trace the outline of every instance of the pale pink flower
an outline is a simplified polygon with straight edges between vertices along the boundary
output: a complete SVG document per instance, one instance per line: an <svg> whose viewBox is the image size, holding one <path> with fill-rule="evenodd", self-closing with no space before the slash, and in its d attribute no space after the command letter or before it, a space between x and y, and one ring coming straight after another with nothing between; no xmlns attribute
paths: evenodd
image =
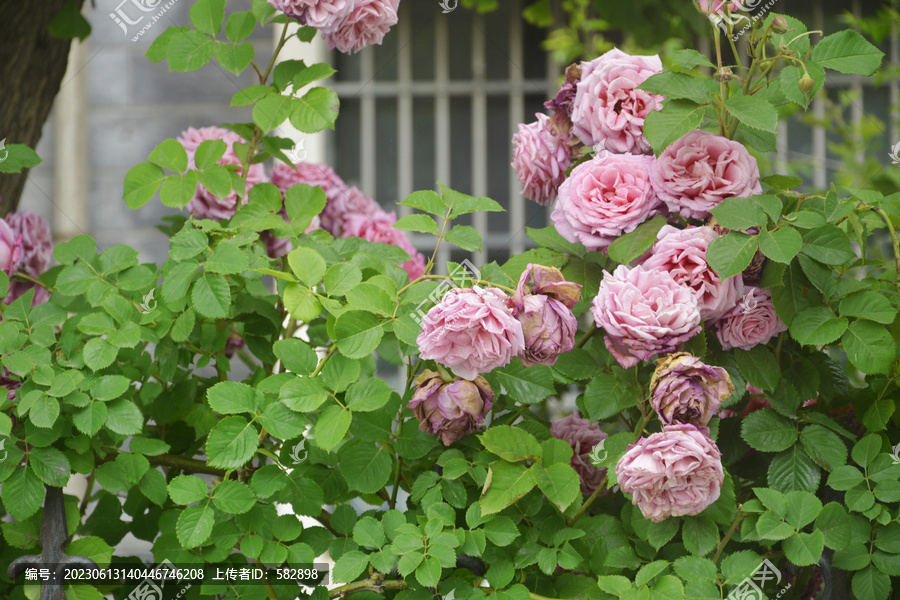
<svg viewBox="0 0 900 600"><path fill-rule="evenodd" d="M770 290L749 286L746 293L739 303L722 317L716 324L716 334L724 350L735 348L749 350L760 344L764 344L777 335L787 329L778 316L772 303Z"/></svg>
<svg viewBox="0 0 900 600"><path fill-rule="evenodd" d="M681 285L666 271L649 270L639 265L631 269L621 264L612 274L605 272L597 295L593 301L591 309L596 325L606 332L604 340L607 348L623 368L630 368L642 360L647 361L654 355L678 350L686 340L700 332L700 316L696 297L688 287Z"/></svg>
<svg viewBox="0 0 900 600"><path fill-rule="evenodd" d="M701 11L707 14L720 14L724 13L726 3L730 12L741 10L741 3L737 1L726 2L723 0L698 0L698 4Z"/></svg>
<svg viewBox="0 0 900 600"><path fill-rule="evenodd" d="M676 281L692 289L697 297L701 318L713 322L736 305L743 293L744 287L743 280L739 275L730 277L723 281L707 263L706 254L710 243L719 236L710 227L688 227L682 230L666 225L659 231L656 242L642 265L648 269L665 270L671 274Z"/></svg>
<svg viewBox="0 0 900 600"><path fill-rule="evenodd" d="M572 152L571 146L552 132L548 126L549 116L537 112L537 121L529 124L519 124L517 133L513 135L512 141L514 148L512 165L519 181L524 187L522 195L544 206L548 205L556 198L558 189L565 178L565 171L571 166Z"/></svg>
<svg viewBox="0 0 900 600"><path fill-rule="evenodd" d="M710 211L729 197L746 197L763 193L759 181L760 175L756 159L751 156L743 145L719 135L694 129L668 146L659 156L651 173L655 191L671 212L678 213L687 218L706 220L711 216Z"/></svg>
<svg viewBox="0 0 900 600"><path fill-rule="evenodd" d="M493 406L494 394L486 380L478 375L474 380L458 379L447 384L438 373L426 369L417 377L414 394L408 405L419 421L419 430L438 436L446 447L458 440L482 428L485 417Z"/></svg>
<svg viewBox="0 0 900 600"><path fill-rule="evenodd" d="M644 517L654 522L661 522L669 517L699 514L719 498L724 478L720 450L699 428L689 424L665 426L662 432L655 433L630 446L616 466L617 480L623 492L632 495L632 503L639 507Z"/></svg>
<svg viewBox="0 0 900 600"><path fill-rule="evenodd" d="M561 272L557 269L540 265L529 264L521 276L512 300L517 320L522 324L525 342L525 347L520 357L526 367L541 364L549 366L555 364L560 354L571 351L574 347L578 324L572 310L580 298L582 286L565 280Z"/></svg>
<svg viewBox="0 0 900 600"><path fill-rule="evenodd" d="M550 432L553 437L567 442L573 450L573 456L569 462L580 478L580 487L582 494L588 496L594 493L602 483L606 475L606 469L595 467L591 461L590 454L594 447L606 440L609 435L599 429L596 423L592 424L589 420L580 418L577 411L568 416L553 422L550 427Z"/></svg>
<svg viewBox="0 0 900 600"><path fill-rule="evenodd" d="M559 188L559 197L551 216L558 232L570 242L580 242L589 250L593 251L607 248L616 238L635 229L639 225L661 211L661 205L652 187L649 174L654 159L650 156L603 153L577 166Z"/></svg>
<svg viewBox="0 0 900 600"><path fill-rule="evenodd" d="M0 218L0 271L2 271L8 276L10 276L19 269L22 258L23 251L22 242L22 234L14 232L5 219Z"/></svg>
<svg viewBox="0 0 900 600"><path fill-rule="evenodd" d="M673 353L660 360L651 380L649 388L650 402L663 424L689 423L704 428L735 389L727 372L724 368L705 364L698 358L686 353Z"/></svg>
<svg viewBox="0 0 900 600"><path fill-rule="evenodd" d="M49 267L52 259L53 245L52 235L48 224L42 217L31 211L18 211L5 216L5 220L16 237L21 236L22 245L21 268L30 276L37 277L46 271Z"/></svg>
<svg viewBox="0 0 900 600"><path fill-rule="evenodd" d="M354 7L354 0L267 0L270 5L304 24L326 32L334 30L347 17Z"/></svg>
<svg viewBox="0 0 900 600"><path fill-rule="evenodd" d="M643 133L644 120L651 111L660 109L663 97L636 88L649 77L663 71L659 56L632 56L614 48L593 61L581 63L581 77L578 83L571 117L575 133L585 146L593 147L603 140L609 152L648 154L653 152Z"/></svg>
<svg viewBox="0 0 900 600"><path fill-rule="evenodd" d="M351 11L342 21L325 33L325 40L329 49L337 49L341 52L353 54L369 45L375 44L380 45L384 37L392 26L398 22L397 12L400 0L356 0Z"/></svg>
<svg viewBox="0 0 900 600"><path fill-rule="evenodd" d="M525 343L521 324L515 319L509 298L497 288L455 288L448 291L437 305L430 309L423 319L423 327L417 340L422 359L432 359L452 369L455 374L465 379L472 380L480 374L508 364L523 350Z"/></svg>

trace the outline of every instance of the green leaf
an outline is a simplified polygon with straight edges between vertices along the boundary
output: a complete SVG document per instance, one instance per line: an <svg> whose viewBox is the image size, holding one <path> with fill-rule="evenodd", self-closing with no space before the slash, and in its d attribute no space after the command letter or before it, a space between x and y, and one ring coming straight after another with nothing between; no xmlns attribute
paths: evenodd
<svg viewBox="0 0 900 600"><path fill-rule="evenodd" d="M828 471L832 471L846 464L847 456L847 449L840 437L833 432L820 425L807 425L800 433L800 440L804 449L817 464Z"/></svg>
<svg viewBox="0 0 900 600"><path fill-rule="evenodd" d="M85 363L92 371L97 371L110 365L115 360L118 353L118 349L104 339L100 338L93 338L84 345L83 355Z"/></svg>
<svg viewBox="0 0 900 600"><path fill-rule="evenodd" d="M736 275L746 269L755 254L758 247L758 236L752 236L741 233L732 232L713 240L710 244L707 251L707 262L719 276L723 280L729 277Z"/></svg>
<svg viewBox="0 0 900 600"><path fill-rule="evenodd" d="M346 393L346 404L351 410L359 412L369 412L380 409L391 399L392 390L384 380L376 378L369 378L351 385Z"/></svg>
<svg viewBox="0 0 900 600"><path fill-rule="evenodd" d="M59 401L55 398L43 394L34 404L31 408L29 414L30 421L37 427L46 428L52 427L59 415L60 409Z"/></svg>
<svg viewBox="0 0 900 600"><path fill-rule="evenodd" d="M172 238L170 244L170 251L172 259L178 261L186 260L194 257L206 250L209 243L207 236L201 231L187 225ZM181 265L172 268L173 272Z"/></svg>
<svg viewBox="0 0 900 600"><path fill-rule="evenodd" d="M369 559L368 555L362 552L354 550L346 553L342 555L335 561L333 577L333 582L351 582L357 578L368 566Z"/></svg>
<svg viewBox="0 0 900 600"><path fill-rule="evenodd" d="M193 283L192 298L195 310L208 318L221 319L228 317L231 300L231 291L229 285L224 276L204 273Z"/></svg>
<svg viewBox="0 0 900 600"><path fill-rule="evenodd" d="M168 45L166 55L168 59L170 70L182 72L192 72L200 69L211 61L215 50L216 42L199 31L185 29L179 30L177 34L173 35Z"/></svg>
<svg viewBox="0 0 900 600"><path fill-rule="evenodd" d="M314 428L313 433L317 445L325 451L330 451L343 439L347 432L352 421L352 415L350 411L338 406L329 406L322 411Z"/></svg>
<svg viewBox="0 0 900 600"><path fill-rule="evenodd" d="M239 467L246 463L255 453L258 446L257 432L255 428L242 417L232 416L219 421L210 432L206 444L209 465L219 468L230 469Z"/></svg>
<svg viewBox="0 0 900 600"><path fill-rule="evenodd" d="M144 162L132 167L125 176L123 198L130 209L136 209L146 204L156 193L163 181L165 175L162 169L156 165L148 162Z"/></svg>
<svg viewBox="0 0 900 600"><path fill-rule="evenodd" d="M487 376L492 384L496 382L492 389L499 391L501 384L507 393L514 401L524 404L533 404L542 401L555 392L552 370L548 367L543 365L535 365L529 368L524 367L520 361L514 361L506 367L495 369Z"/></svg>
<svg viewBox="0 0 900 600"><path fill-rule="evenodd" d="M194 475L178 475L168 484L167 489L169 496L176 504L183 505L188 505L203 499L209 495L209 489L207 483L199 477Z"/></svg>
<svg viewBox="0 0 900 600"><path fill-rule="evenodd" d="M77 38L82 41L90 35L91 31L90 23L81 15L81 4L73 0L69 0L64 7L59 10L47 26L47 30L52 36L63 39L70 39Z"/></svg>
<svg viewBox="0 0 900 600"><path fill-rule="evenodd" d="M325 289L329 296L335 297L344 295L351 290L362 281L362 275L359 267L352 263L339 263L331 266L325 274L323 281Z"/></svg>
<svg viewBox="0 0 900 600"><path fill-rule="evenodd" d="M898 312L883 295L870 291L863 291L848 296L841 301L838 312L843 316L851 316L862 319L866 319L887 325L892 324Z"/></svg>
<svg viewBox="0 0 900 600"><path fill-rule="evenodd" d="M312 82L327 78L337 72L336 70L326 63L315 63L308 66L294 75L292 82L295 93L305 86Z"/></svg>
<svg viewBox="0 0 900 600"><path fill-rule="evenodd" d="M205 264L205 270L211 272L223 274L235 274L240 273L247 269L249 263L247 251L240 248L236 245L232 243L221 243L216 246L214 253L207 260Z"/></svg>
<svg viewBox="0 0 900 600"><path fill-rule="evenodd" d="M851 323L842 337L843 346L851 363L865 373L871 374L878 373L888 373L897 353L897 347L895 341L885 327L870 321L857 320Z"/></svg>
<svg viewBox="0 0 900 600"><path fill-rule="evenodd" d="M239 481L229 480L225 480L216 486L212 496L213 502L218 509L230 514L242 514L250 510L257 502L256 496L248 485Z"/></svg>
<svg viewBox="0 0 900 600"><path fill-rule="evenodd" d="M854 461L862 467L868 467L881 452L882 444L882 440L880 436L876 434L869 434L858 441L851 450L851 455Z"/></svg>
<svg viewBox="0 0 900 600"><path fill-rule="evenodd" d="M206 167L203 171L199 173L199 182L214 196L218 198L225 198L231 191L233 178L239 178L238 174L228 170L222 165L214 164ZM243 196L245 187L241 186L236 189Z"/></svg>
<svg viewBox="0 0 900 600"><path fill-rule="evenodd" d="M234 43L239 43L250 35L256 27L256 19L250 11L243 11L231 14L228 18L225 29L227 39Z"/></svg>
<svg viewBox="0 0 900 600"><path fill-rule="evenodd" d="M352 310L342 313L337 319L334 326L334 337L339 350L346 358L359 359L368 356L376 349L382 338L384 331L382 325L375 315L363 311Z"/></svg>
<svg viewBox="0 0 900 600"><path fill-rule="evenodd" d="M768 470L768 486L779 491L786 492L794 490L817 490L820 479L820 472L817 466L800 447L795 445L791 448L775 456L770 463Z"/></svg>
<svg viewBox="0 0 900 600"><path fill-rule="evenodd" d="M194 154L194 161L197 169L206 170L216 165L221 160L228 148L226 143L222 138L202 141L198 146Z"/></svg>
<svg viewBox="0 0 900 600"><path fill-rule="evenodd" d="M172 175L165 178L159 190L160 198L160 202L165 206L172 208L181 208L188 204L196 192L198 180L198 173L194 171L190 171L182 175Z"/></svg>
<svg viewBox="0 0 900 600"><path fill-rule="evenodd" d="M534 478L528 469L522 464L499 461L491 464L488 471L488 478L485 484L480 501L482 515L494 514L513 504L527 494L535 485Z"/></svg>
<svg viewBox="0 0 900 600"><path fill-rule="evenodd" d="M472 252L481 252L482 248L482 238L480 233L473 227L466 225L455 225L445 236L445 240L455 245L464 250Z"/></svg>
<svg viewBox="0 0 900 600"><path fill-rule="evenodd" d="M301 436L304 432L306 428L306 421L298 414L290 409L284 404L280 402L275 402L267 405L259 418L260 424L274 437L284 440L295 438Z"/></svg>
<svg viewBox="0 0 900 600"><path fill-rule="evenodd" d="M223 68L237 76L239 76L250 64L254 57L254 47L251 42L247 42L239 44L230 44L222 42L216 47L215 54L217 60Z"/></svg>
<svg viewBox="0 0 900 600"><path fill-rule="evenodd" d="M322 306L311 289L298 284L290 284L285 287L284 296L284 304L286 309L292 317L300 321L309 322L316 318L322 312Z"/></svg>
<svg viewBox="0 0 900 600"><path fill-rule="evenodd" d="M725 109L743 125L752 129L775 133L778 121L778 114L770 103L759 96L752 96L736 95L725 101Z"/></svg>
<svg viewBox="0 0 900 600"><path fill-rule="evenodd" d="M824 506L815 521L814 529L822 532L824 536L824 544L830 548L837 550L841 550L847 547L851 539L851 522L848 514L844 507L836 502L830 502Z"/></svg>
<svg viewBox="0 0 900 600"><path fill-rule="evenodd" d="M851 247L849 239L843 231L834 225L828 224L822 227L805 232L802 236L803 243L800 251L813 259L828 265L842 265L856 256Z"/></svg>
<svg viewBox="0 0 900 600"><path fill-rule="evenodd" d="M183 145L176 140L170 138L157 145L148 157L149 161L163 168L165 168L180 174L186 172L188 165L188 157Z"/></svg>
<svg viewBox="0 0 900 600"><path fill-rule="evenodd" d="M855 597L868 600L885 600L890 596L891 590L891 580L889 576L884 574L873 566L869 566L864 569L854 574L851 583L851 588Z"/></svg>
<svg viewBox="0 0 900 600"><path fill-rule="evenodd" d="M284 367L292 372L302 375L309 375L315 368L318 362L318 358L314 350L305 342L296 338L290 338L277 341L273 347L274 354L281 360Z"/></svg>
<svg viewBox="0 0 900 600"><path fill-rule="evenodd" d="M706 104L718 91L718 85L711 79L704 77L696 77L686 74L668 71L653 75L647 79L638 87L643 90L670 98L683 98L699 104Z"/></svg>
<svg viewBox="0 0 900 600"><path fill-rule="evenodd" d="M31 468L23 467L14 470L12 474L5 480L0 488L4 505L9 514L18 521L23 521L34 514L40 509L44 499L45 491L44 485Z"/></svg>
<svg viewBox="0 0 900 600"><path fill-rule="evenodd" d="M393 313L396 307L396 298L392 300L388 294L384 289L373 283L366 282L357 285L351 290L347 292L347 299L349 304L354 308L358 308L368 312L373 312L383 316L390 317Z"/></svg>
<svg viewBox="0 0 900 600"><path fill-rule="evenodd" d="M350 489L365 493L374 493L380 490L388 483L392 469L392 460L386 448L356 439L353 439L346 443L339 452L339 466L340 472Z"/></svg>
<svg viewBox="0 0 900 600"><path fill-rule="evenodd" d="M130 388L130 380L124 376L118 375L106 375L95 380L90 389L91 396L96 400L106 401L114 399L123 395Z"/></svg>
<svg viewBox="0 0 900 600"><path fill-rule="evenodd" d="M287 257L291 269L300 280L310 286L314 285L321 281L326 271L326 264L320 253L308 248L301 247L290 252Z"/></svg>
<svg viewBox="0 0 900 600"><path fill-rule="evenodd" d="M781 373L777 360L772 352L764 346L758 345L747 351L738 349L734 351L735 358L741 373L751 384L762 389L770 392L775 390L781 378Z"/></svg>
<svg viewBox="0 0 900 600"><path fill-rule="evenodd" d="M374 549L380 549L384 544L386 540L383 524L371 517L363 517L357 521L353 529L353 539L362 546Z"/></svg>
<svg viewBox="0 0 900 600"><path fill-rule="evenodd" d="M706 56L693 49L683 49L675 51L672 55L672 65L674 70L684 72L699 66L713 68L715 67Z"/></svg>
<svg viewBox="0 0 900 600"><path fill-rule="evenodd" d="M828 486L836 490L845 491L855 487L859 484L863 482L864 478L863 474L855 467L851 465L845 465L834 470L829 476L827 482Z"/></svg>
<svg viewBox="0 0 900 600"><path fill-rule="evenodd" d="M431 190L420 190L411 194L398 204L423 211L432 215L443 217L446 213L446 208L440 195Z"/></svg>
<svg viewBox="0 0 900 600"><path fill-rule="evenodd" d="M517 462L525 460L538 461L542 458L542 449L540 444L534 436L521 428L504 425L496 425L489 428L478 437L486 449L504 460L511 462Z"/></svg>
<svg viewBox="0 0 900 600"><path fill-rule="evenodd" d="M649 250L656 241L658 232L666 223L666 217L658 215L640 225L633 231L617 238L608 248L608 257L620 264L627 264L639 257Z"/></svg>
<svg viewBox="0 0 900 600"><path fill-rule="evenodd" d="M824 535L822 531L815 530L811 533L799 533L795 534L786 540L783 545L784 551L788 559L793 563L799 566L806 566L817 564L824 548Z"/></svg>
<svg viewBox="0 0 900 600"><path fill-rule="evenodd" d="M785 494L787 505L787 513L785 518L786 522L796 530L800 530L808 524L813 522L822 510L822 502L813 494L807 491L790 491Z"/></svg>
<svg viewBox="0 0 900 600"><path fill-rule="evenodd" d="M745 230L754 227L766 227L768 219L761 204L750 198L735 197L727 199L710 211L718 223L724 227L736 230Z"/></svg>
<svg viewBox="0 0 900 600"><path fill-rule="evenodd" d="M881 398L872 403L863 415L862 422L866 429L872 432L885 430L887 425L897 406L896 400L889 398Z"/></svg>
<svg viewBox="0 0 900 600"><path fill-rule="evenodd" d="M45 448L32 448L29 455L29 460L32 468L37 476L47 485L58 487L65 487L69 480L71 473L71 467L69 461L63 453L54 447L47 447Z"/></svg>
<svg viewBox="0 0 900 600"><path fill-rule="evenodd" d="M287 406L293 410L300 412L310 412L318 409L318 407L328 399L329 395L321 383L318 379L297 378L291 380L282 387L279 394L281 401Z"/></svg>
<svg viewBox="0 0 900 600"><path fill-rule="evenodd" d="M301 98L293 98L290 119L292 125L302 132L307 133L315 133L324 129L333 129L338 113L340 103L336 92L324 87L313 87Z"/></svg>
<svg viewBox="0 0 900 600"><path fill-rule="evenodd" d="M485 523L482 528L486 537L494 544L500 547L504 547L514 543L520 534L519 530L509 517L496 517ZM479 507L479 504L473 504L469 506Z"/></svg>
<svg viewBox="0 0 900 600"><path fill-rule="evenodd" d="M178 316L172 326L170 332L170 336L173 341L181 343L187 341L191 334L196 324L196 312L192 309L188 308L185 312Z"/></svg>
<svg viewBox="0 0 900 600"><path fill-rule="evenodd" d="M39 156L29 147L22 144L9 144L4 147L6 155L5 159L0 164L0 173L19 173L22 169L35 167L42 162Z"/></svg>
<svg viewBox="0 0 900 600"><path fill-rule="evenodd" d="M777 515L773 512L766 512L761 515L757 521L756 526L756 531L761 539L779 541L787 538L794 534L794 530Z"/></svg>
<svg viewBox="0 0 900 600"><path fill-rule="evenodd" d="M190 13L190 19L192 24L200 31L209 35L214 36L218 33L224 20L225 0L198 0L191 6Z"/></svg>
<svg viewBox="0 0 900 600"><path fill-rule="evenodd" d="M422 214L413 214L400 218L394 225L395 228L405 231L413 231L432 234L439 235L438 227L433 218Z"/></svg>
<svg viewBox="0 0 900 600"><path fill-rule="evenodd" d="M212 532L215 522L214 514L208 503L204 505L192 506L184 509L178 517L175 529L178 540L185 549L193 548L202 544L207 540Z"/></svg>
<svg viewBox="0 0 900 600"><path fill-rule="evenodd" d="M156 439L135 437L130 440L129 445L129 450L134 453L141 454L147 456L156 456L168 452L171 446L162 440Z"/></svg>
<svg viewBox="0 0 900 600"><path fill-rule="evenodd" d="M851 29L847 29L825 37L814 47L811 56L812 61L820 65L843 73L869 76L873 75L880 65L884 53L867 41L862 35Z"/></svg>
<svg viewBox="0 0 900 600"><path fill-rule="evenodd" d="M102 426L105 424L107 416L107 406L102 402L91 402L91 403L75 412L73 416L73 422L77 429L82 432L91 437L95 436Z"/></svg>
<svg viewBox="0 0 900 600"><path fill-rule="evenodd" d="M539 464L532 464L531 469L532 475L539 488L544 494L561 512L574 502L580 491L580 481L578 475L569 464L556 463L545 467ZM494 427L487 429L491 431Z"/></svg>
<svg viewBox="0 0 900 600"><path fill-rule="evenodd" d="M795 229L788 227L782 227L774 231L770 232L764 229L759 233L759 248L765 256L777 262L784 263L790 263L800 250L802 242L801 236Z"/></svg>
<svg viewBox="0 0 900 600"><path fill-rule="evenodd" d="M829 307L822 306L805 309L792 320L790 327L791 336L801 344L806 345L820 346L832 343L844 333L848 325L848 320L844 318L837 318Z"/></svg>
<svg viewBox="0 0 900 600"><path fill-rule="evenodd" d="M686 548L691 554L699 556L705 556L714 548L718 540L718 529L713 521L705 517L687 517L682 528L682 539Z"/></svg>
<svg viewBox="0 0 900 600"><path fill-rule="evenodd" d="M415 570L417 580L423 585L432 587L437 585L440 579L442 570L440 560L432 556L426 556Z"/></svg>
<svg viewBox="0 0 900 600"><path fill-rule="evenodd" d="M291 116L292 102L295 100L290 96L272 93L268 95L256 103L253 110L253 120L263 131L267 132L273 130Z"/></svg>
<svg viewBox="0 0 900 600"><path fill-rule="evenodd" d="M260 391L243 383L228 381L218 383L207 390L207 399L211 409L221 414L255 413L259 410L263 402L263 396Z"/></svg>
<svg viewBox="0 0 900 600"><path fill-rule="evenodd" d="M122 435L135 435L141 432L143 425L143 415L134 403L125 399L121 398L107 403L107 419L105 425L109 430Z"/></svg>
<svg viewBox="0 0 900 600"><path fill-rule="evenodd" d="M684 100L674 99L666 102L664 107L658 111L652 111L646 116L644 126L644 134L658 156L670 144L689 132L699 128L706 107Z"/></svg>
<svg viewBox="0 0 900 600"><path fill-rule="evenodd" d="M462 215L477 212L505 212L505 210L498 202L486 197L475 197L453 190L438 182L438 186L441 191L443 203L450 211L450 221Z"/></svg>

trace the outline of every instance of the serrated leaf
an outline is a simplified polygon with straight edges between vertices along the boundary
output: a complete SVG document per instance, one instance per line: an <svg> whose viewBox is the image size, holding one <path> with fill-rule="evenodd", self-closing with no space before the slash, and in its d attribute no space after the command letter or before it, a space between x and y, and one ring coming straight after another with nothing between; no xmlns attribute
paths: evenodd
<svg viewBox="0 0 900 600"><path fill-rule="evenodd" d="M778 115L773 106L766 100L758 96L735 95L725 101L725 109L743 125L750 128L767 132L775 133L778 121Z"/></svg>
<svg viewBox="0 0 900 600"><path fill-rule="evenodd" d="M790 263L800 250L802 242L801 235L793 228L784 226L771 232L764 229L760 231L759 238L759 248L765 256L777 262L786 264Z"/></svg>
<svg viewBox="0 0 900 600"><path fill-rule="evenodd" d="M215 319L227 318L231 303L231 289L224 276L204 273L193 284L192 293L193 307L204 316Z"/></svg>
<svg viewBox="0 0 900 600"><path fill-rule="evenodd" d="M837 33L824 37L813 49L811 56L812 61L822 66L844 73L871 76L879 68L884 53L870 43L856 31L848 28Z"/></svg>
<svg viewBox="0 0 900 600"><path fill-rule="evenodd" d="M798 314L792 321L790 327L791 336L801 344L806 345L820 346L832 343L844 333L848 325L848 319L836 317L831 309L823 306L807 308Z"/></svg>
<svg viewBox="0 0 900 600"><path fill-rule="evenodd" d="M758 236L732 232L712 240L707 250L707 262L719 276L723 280L738 274L748 267L758 247Z"/></svg>
<svg viewBox="0 0 900 600"><path fill-rule="evenodd" d="M657 240L658 231L666 224L666 217L658 215L640 225L633 231L617 238L608 248L608 257L620 264L627 264L641 256L650 249Z"/></svg>
<svg viewBox="0 0 900 600"><path fill-rule="evenodd" d="M207 455L211 466L219 468L231 469L239 467L247 462L254 454L258 446L257 432L255 428L242 417L232 416L219 421L209 434L206 444Z"/></svg>

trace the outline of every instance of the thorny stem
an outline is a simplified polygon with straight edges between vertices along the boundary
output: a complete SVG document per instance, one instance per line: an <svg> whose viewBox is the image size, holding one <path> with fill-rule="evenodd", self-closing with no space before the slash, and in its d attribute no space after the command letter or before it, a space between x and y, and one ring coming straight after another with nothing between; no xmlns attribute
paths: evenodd
<svg viewBox="0 0 900 600"><path fill-rule="evenodd" d="M408 588L409 584L405 581L401 580L386 580L376 577L372 577L362 580L346 584L333 589L329 591L330 598L338 598L350 593L365 591L373 591L382 595L387 590L400 590Z"/></svg>
<svg viewBox="0 0 900 600"><path fill-rule="evenodd" d="M314 370L310 375L310 377L316 377L321 371L324 366L337 349L337 345L332 345L329 349L325 356L319 363Z"/></svg>
<svg viewBox="0 0 900 600"><path fill-rule="evenodd" d="M740 522L745 516L741 513L742 505L739 505L735 519L728 530L725 535L719 542L712 560L716 564L725 547L735 532Z"/></svg>
<svg viewBox="0 0 900 600"><path fill-rule="evenodd" d="M576 344L575 348L582 348L589 340L598 330L594 322L589 329Z"/></svg>
<svg viewBox="0 0 900 600"><path fill-rule="evenodd" d="M597 489L587 499L576 513L568 524L571 528L588 509L607 486L608 482L608 473L601 482Z"/></svg>
<svg viewBox="0 0 900 600"><path fill-rule="evenodd" d="M17 272L13 274L13 279L18 279L30 282L36 284L49 291L52 291L52 288L48 286L39 280L22 272Z"/></svg>

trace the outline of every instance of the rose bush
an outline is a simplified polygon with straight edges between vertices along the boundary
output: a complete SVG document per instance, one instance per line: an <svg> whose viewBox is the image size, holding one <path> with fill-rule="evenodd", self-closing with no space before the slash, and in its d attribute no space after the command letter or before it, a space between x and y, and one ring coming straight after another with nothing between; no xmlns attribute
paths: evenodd
<svg viewBox="0 0 900 600"><path fill-rule="evenodd" d="M496 202L446 188L415 192L400 202L413 213L399 219L323 165L295 164L283 153L294 143L271 133L285 119L305 133L332 127L340 104L332 90L305 86L333 72L328 66L275 60L289 36L284 32L269 65L252 65L260 81L237 94L254 120L163 139L125 178L123 200L134 209L154 200L186 212L166 219L170 255L162 265L141 263L135 249L117 244L101 251L84 235L55 246L50 268L45 225L23 212L0 221L0 399L3 562L39 551L44 487L64 487L76 473L88 481L84 499L66 497L69 534L64 550L104 565L123 559L116 547L127 533L151 544L155 562L296 568L327 553L334 562L329 584L203 582L181 596L324 600L352 595L419 600L441 595L465 599L722 598L747 591L748 579L763 564L779 569L778 590L768 577L765 594L814 598L842 586L845 597L887 600L899 574L900 467L890 455L898 418L899 200L870 190L811 190L787 175L760 174L754 156L773 149L779 103L805 108L827 69L871 75L882 54L852 30L820 38L797 21L769 14L749 31L749 65L726 65L718 33L717 65L696 51L679 50L665 60L613 52L570 68L537 140L519 139L518 176L540 175L542 202L557 194L552 227L526 230L537 246L503 263L436 265L413 249L404 231L433 234L436 242L478 253L482 234L457 219L476 212L503 210ZM191 8L192 26L172 27L156 39L148 55L179 71L195 71L204 56L239 74L253 29L290 18L304 24L292 36L307 42L317 30L344 52L378 41L396 17L397 2L278 1L280 16L263 0L228 18L217 0L198 0ZM127 598L133 587L111 582L65 588L71 599ZM3 597L37 599L39 590L16 569L1 582ZM559 143L572 149L569 172L559 161ZM878 254L885 240L894 256Z"/></svg>

